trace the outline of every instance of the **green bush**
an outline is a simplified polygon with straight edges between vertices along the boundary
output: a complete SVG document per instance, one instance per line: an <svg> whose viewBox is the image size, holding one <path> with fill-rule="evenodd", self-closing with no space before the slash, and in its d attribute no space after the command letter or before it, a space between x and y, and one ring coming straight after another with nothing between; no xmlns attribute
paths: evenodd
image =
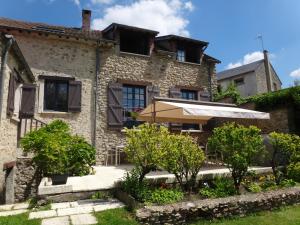
<svg viewBox="0 0 300 225"><path fill-rule="evenodd" d="M281 181L280 186L283 187L292 187L296 185L296 182L292 179L285 179Z"/></svg>
<svg viewBox="0 0 300 225"><path fill-rule="evenodd" d="M183 199L184 195L182 191L174 189L156 189L151 191L150 190L149 194L144 197L144 202L148 203L163 204L167 204L180 201Z"/></svg>
<svg viewBox="0 0 300 225"><path fill-rule="evenodd" d="M138 129L126 129L125 133L126 133L127 144L126 145L125 152L127 156L129 161L134 164L140 174L139 173L139 178L138 182L142 183L143 180L146 174L154 170L156 170L158 161L161 157L162 152L161 143L165 136L168 135L168 128L154 124L145 123L139 126Z"/></svg>
<svg viewBox="0 0 300 225"><path fill-rule="evenodd" d="M121 189L125 192L129 194L137 200L141 202L143 202L145 198L145 196L149 195L150 191L148 185L148 183L144 180L141 182L139 181L140 177L140 171L137 171L139 170L135 168L131 171L126 173L126 175L123 180L121 184Z"/></svg>
<svg viewBox="0 0 300 225"><path fill-rule="evenodd" d="M270 135L272 145L273 145L272 164L273 173L275 177L276 184L280 184L281 180L289 176L294 179L299 180L299 176L296 169L300 167L296 165L300 162L300 137L296 135L282 133L272 132ZM299 173L299 168L298 171Z"/></svg>
<svg viewBox="0 0 300 225"><path fill-rule="evenodd" d="M222 156L224 162L231 172L236 190L239 192L239 188L242 181L245 175L247 174L248 168L256 155L264 150L263 140L260 134L261 130L254 126L245 127L241 125L234 123L227 123L220 127L213 129L213 134L208 140L208 145L209 149L215 151L219 152Z"/></svg>
<svg viewBox="0 0 300 225"><path fill-rule="evenodd" d="M241 96L235 84L233 83L231 83L227 88L225 91L221 90L218 92L214 94L214 101L217 101L222 99L228 97L232 98L233 102L236 103L240 103L242 100Z"/></svg>
<svg viewBox="0 0 300 225"><path fill-rule="evenodd" d="M251 184L247 187L250 192L254 193L258 193L262 191L262 190L261 186L257 183L249 183Z"/></svg>
<svg viewBox="0 0 300 225"><path fill-rule="evenodd" d="M236 192L233 181L230 179L223 177L216 177L215 180L213 180L211 185L200 189L199 194L204 197L211 198L219 198L224 197L231 196L236 194Z"/></svg>
<svg viewBox="0 0 300 225"><path fill-rule="evenodd" d="M192 191L196 184L196 179L205 159L205 155L201 148L197 145L191 137L186 135L174 135L170 134L165 136L162 142L162 148L163 153L159 161L159 166L169 172L175 175L177 181L181 187L185 191Z"/></svg>
<svg viewBox="0 0 300 225"><path fill-rule="evenodd" d="M80 175L84 175L89 174L91 166L95 163L95 149L80 137L71 135L68 124L60 120L55 120L44 127L26 134L24 138L22 138L21 145L25 152L30 152L34 153L33 161L42 174L46 176L59 174Z"/></svg>
<svg viewBox="0 0 300 225"><path fill-rule="evenodd" d="M291 163L287 168L287 176L295 181L300 182L300 162L295 162L297 163Z"/></svg>

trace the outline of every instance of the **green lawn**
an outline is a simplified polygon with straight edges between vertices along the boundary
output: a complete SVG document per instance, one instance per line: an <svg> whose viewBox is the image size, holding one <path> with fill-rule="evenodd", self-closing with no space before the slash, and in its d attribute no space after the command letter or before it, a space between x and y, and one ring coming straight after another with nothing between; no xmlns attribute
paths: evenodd
<svg viewBox="0 0 300 225"><path fill-rule="evenodd" d="M300 206L295 206L293 207L288 207L278 210L271 212L264 212L254 215L248 216L244 218L239 218L225 219L213 221L207 221L203 220L189 225L272 225L276 224L281 225L300 225ZM98 225L139 225L133 218L132 214L128 213L125 209L114 209L101 212L95 214L98 221ZM22 215L7 217L0 217L0 225L40 225L40 220L28 220L28 214L22 214Z"/></svg>

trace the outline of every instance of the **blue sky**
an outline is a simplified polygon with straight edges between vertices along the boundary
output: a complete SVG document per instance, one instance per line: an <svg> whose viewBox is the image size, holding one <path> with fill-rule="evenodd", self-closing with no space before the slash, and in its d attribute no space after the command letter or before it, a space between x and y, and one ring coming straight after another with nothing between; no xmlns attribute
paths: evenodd
<svg viewBox="0 0 300 225"><path fill-rule="evenodd" d="M256 38L259 33L263 35L265 48L270 51L272 63L280 77L285 88L290 86L295 78L300 78L300 0L295 0L1 0L0 16L30 21L77 27L81 25L81 8L88 8L92 10L93 28L101 29L112 22L117 22L159 30L163 34L179 34L210 42L207 53L221 60L222 64L218 65L217 70L219 71L261 58L261 42Z"/></svg>

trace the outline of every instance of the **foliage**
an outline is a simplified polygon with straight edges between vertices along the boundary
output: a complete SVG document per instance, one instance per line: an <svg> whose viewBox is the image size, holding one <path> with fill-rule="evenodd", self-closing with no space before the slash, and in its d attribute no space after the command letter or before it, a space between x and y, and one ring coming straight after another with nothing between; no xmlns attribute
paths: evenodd
<svg viewBox="0 0 300 225"><path fill-rule="evenodd" d="M238 90L235 84L234 83L230 83L226 90L224 91L221 89L219 92L215 93L214 97L214 101L217 101L227 97L231 97L232 98L234 103L239 103L242 99Z"/></svg>
<svg viewBox="0 0 300 225"><path fill-rule="evenodd" d="M69 172L72 174L82 176L90 173L92 167L95 163L95 158L96 152L95 148L85 141L85 139L79 136L72 136L70 140L70 148L68 152L68 159L70 163Z"/></svg>
<svg viewBox="0 0 300 225"><path fill-rule="evenodd" d="M195 187L197 175L204 162L205 156L202 150L194 141L190 136L184 135L179 135L169 134L164 137L162 144L163 153L159 161L159 166L161 167L170 173L174 174L178 183L184 191L191 191Z"/></svg>
<svg viewBox="0 0 300 225"><path fill-rule="evenodd" d="M120 208L116 209L106 210L104 211L95 213L95 215L97 219L98 222L97 225L139 225L139 223L134 219L134 215L130 213L123 208Z"/></svg>
<svg viewBox="0 0 300 225"><path fill-rule="evenodd" d="M71 135L69 125L60 120L55 120L49 124L35 131L29 133L22 139L21 144L25 152L30 152L34 153L33 162L44 175L64 174L75 175L82 175L89 174L91 165L95 163L95 149L91 146L81 137Z"/></svg>
<svg viewBox="0 0 300 225"><path fill-rule="evenodd" d="M223 177L216 177L215 181L214 179L211 185L200 189L199 194L204 197L211 198L218 198L230 196L237 194L235 189L234 184L230 179Z"/></svg>
<svg viewBox="0 0 300 225"><path fill-rule="evenodd" d="M91 196L91 199L95 200L99 199L103 199L106 200L112 197L111 196L108 192L107 192L99 191L95 193Z"/></svg>
<svg viewBox="0 0 300 225"><path fill-rule="evenodd" d="M281 181L280 186L281 187L292 187L296 185L296 182L292 179L285 179Z"/></svg>
<svg viewBox="0 0 300 225"><path fill-rule="evenodd" d="M252 102L256 104L257 109L272 109L279 105L285 105L290 103L296 106L300 106L300 86L295 86L297 87L293 87L280 90L263 94L261 94L249 97L244 100L246 102Z"/></svg>
<svg viewBox="0 0 300 225"><path fill-rule="evenodd" d="M149 203L163 204L167 204L175 202L177 202L183 199L184 195L182 191L174 189L168 189L158 188L160 189L155 189L150 191L149 194L144 197L144 202Z"/></svg>
<svg viewBox="0 0 300 225"><path fill-rule="evenodd" d="M245 127L241 125L234 123L227 123L220 127L213 129L213 135L209 138L208 143L208 149L220 152L223 158L225 165L230 169L234 182L235 187L238 192L241 183L245 175L247 174L248 168L256 155L264 150L263 140L260 134L261 130L254 126Z"/></svg>
<svg viewBox="0 0 300 225"><path fill-rule="evenodd" d="M125 153L127 154L128 160L134 164L138 172L140 172L138 180L141 184L146 174L156 169L158 161L161 157L162 152L161 143L163 139L168 133L168 128L161 126L160 127L156 124L152 124L146 123L139 126L138 129L126 129L125 131L127 139L127 144L125 148Z"/></svg>
<svg viewBox="0 0 300 225"><path fill-rule="evenodd" d="M145 198L149 193L148 183L144 180L142 180L142 182L139 181L140 177L140 170L139 172L137 168L134 168L133 170L127 173L123 180L121 184L121 189L132 196L133 197L137 200L141 202L143 202Z"/></svg>
<svg viewBox="0 0 300 225"><path fill-rule="evenodd" d="M272 164L272 168L276 183L279 184L284 177L287 177L288 170L289 170L289 174L293 176L293 168L297 170L297 166L293 167L300 161L300 137L296 135L272 132L270 135L272 145L273 145Z"/></svg>
<svg viewBox="0 0 300 225"><path fill-rule="evenodd" d="M288 166L287 171L287 176L292 179L298 182L300 182L300 162L294 162L296 163L292 163Z"/></svg>
<svg viewBox="0 0 300 225"><path fill-rule="evenodd" d="M247 187L250 192L254 193L258 193L262 191L262 190L261 186L257 183L250 183L248 187Z"/></svg>

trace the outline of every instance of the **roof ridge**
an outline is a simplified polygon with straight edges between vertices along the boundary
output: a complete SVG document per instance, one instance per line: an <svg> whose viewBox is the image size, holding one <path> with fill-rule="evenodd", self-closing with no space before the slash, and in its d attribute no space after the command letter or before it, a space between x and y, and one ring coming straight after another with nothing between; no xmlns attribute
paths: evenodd
<svg viewBox="0 0 300 225"><path fill-rule="evenodd" d="M218 74L225 72L228 72L240 69L243 67L250 66L248 65L256 64L260 62L263 62L264 60L265 59L261 59L247 64L245 64L240 66L225 70L222 71L217 73ZM255 67L258 68L258 67L259 66Z"/></svg>

